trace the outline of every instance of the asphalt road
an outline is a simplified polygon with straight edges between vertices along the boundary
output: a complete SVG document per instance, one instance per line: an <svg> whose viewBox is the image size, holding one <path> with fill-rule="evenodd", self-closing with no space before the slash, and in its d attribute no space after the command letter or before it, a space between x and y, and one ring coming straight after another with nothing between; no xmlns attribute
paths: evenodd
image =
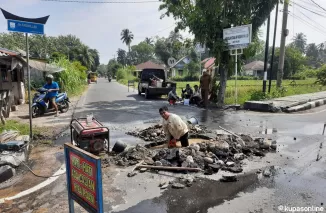
<svg viewBox="0 0 326 213"><path fill-rule="evenodd" d="M280 212L281 207L322 207L326 202L326 172L325 168L326 158L326 144L321 145L325 137L321 135L324 125L326 112L313 111L308 114L268 114L248 112L205 110L193 107L179 105L170 108L171 111L187 119L193 116L199 119L200 123L206 125L212 129L216 129L220 126L238 133L247 133L257 136L264 136L278 140L278 149L277 153L269 153L265 158L254 158L246 162L244 175L238 183L221 184L217 180L220 174L203 178L191 188L182 190L169 189L163 192L157 186L163 180L171 180L171 173L142 173L132 178L127 178L126 175L130 169L116 169L112 167L103 171L103 188L105 207L105 212L144 213L173 213L178 212L182 213L249 212ZM153 100L147 100L142 96L138 96L137 91L128 91L127 87L114 82L109 82L105 79L99 79L98 84L91 84L87 94L79 102L75 117L85 116L91 113L112 130L111 145L117 140L121 139L128 143L136 143L140 140L124 135L124 132L136 128L144 127L160 122L159 107L166 105L167 101L163 99ZM5 208L4 212L34 212L44 210L44 212L67 212L67 198L65 186L65 176L62 176L54 183L35 193L15 201ZM275 166L275 174L268 178L256 174L254 171L268 166ZM323 158L316 162L317 154ZM77 212L83 212L77 207Z"/></svg>

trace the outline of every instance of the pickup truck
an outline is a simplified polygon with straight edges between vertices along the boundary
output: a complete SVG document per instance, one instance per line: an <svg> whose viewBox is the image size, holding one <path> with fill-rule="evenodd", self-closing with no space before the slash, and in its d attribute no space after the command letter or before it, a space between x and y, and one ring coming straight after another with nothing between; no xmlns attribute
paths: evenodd
<svg viewBox="0 0 326 213"><path fill-rule="evenodd" d="M157 97L162 95L166 95L171 91L173 87L176 87L176 83L167 80L167 76L165 70L161 69L143 69L140 74L139 76L138 93L140 95L145 92L145 98L148 99L152 97Z"/></svg>

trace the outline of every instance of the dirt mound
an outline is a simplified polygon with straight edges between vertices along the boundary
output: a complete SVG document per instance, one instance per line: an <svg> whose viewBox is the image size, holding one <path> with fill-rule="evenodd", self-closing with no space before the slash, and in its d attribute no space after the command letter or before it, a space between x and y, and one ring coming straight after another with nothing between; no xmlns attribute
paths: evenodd
<svg viewBox="0 0 326 213"><path fill-rule="evenodd" d="M140 138L147 142L159 142L166 141L166 136L163 130L163 128L161 124L158 124L153 126L139 131L135 131L127 132L126 134L136 137ZM205 126L197 125L195 126L191 126L189 132L190 135L194 135L211 133Z"/></svg>
<svg viewBox="0 0 326 213"><path fill-rule="evenodd" d="M239 173L243 171L242 166L242 160L251 156L258 156L263 157L268 152L276 148L275 143L267 139L259 138L254 139L247 135L241 135L241 139L232 135L223 135L219 135L207 142L193 144L188 147L168 149L169 148L151 149L145 148L144 146L138 145L135 147L130 148L112 158L113 162L120 166L127 166L134 165L144 159L145 164L159 166L171 166L180 167L199 168L204 170L205 174L212 174L218 172L220 169L229 171L235 173ZM156 137L162 134L162 131L159 131L162 125L157 125L139 132L138 136L147 137L147 134L160 133Z"/></svg>

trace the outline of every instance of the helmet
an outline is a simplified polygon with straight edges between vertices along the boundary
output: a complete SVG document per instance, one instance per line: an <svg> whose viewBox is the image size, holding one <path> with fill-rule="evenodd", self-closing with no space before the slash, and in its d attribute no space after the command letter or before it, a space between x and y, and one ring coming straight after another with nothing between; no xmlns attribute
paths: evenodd
<svg viewBox="0 0 326 213"><path fill-rule="evenodd" d="M49 74L46 76L46 79L53 79L54 78L53 75Z"/></svg>

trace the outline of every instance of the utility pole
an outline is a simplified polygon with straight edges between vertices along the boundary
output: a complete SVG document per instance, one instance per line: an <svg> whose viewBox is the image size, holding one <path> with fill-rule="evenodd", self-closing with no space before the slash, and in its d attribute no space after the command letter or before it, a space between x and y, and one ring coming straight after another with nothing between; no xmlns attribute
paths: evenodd
<svg viewBox="0 0 326 213"><path fill-rule="evenodd" d="M268 16L267 25L267 32L265 46L265 52L264 69L263 86L263 92L266 93L267 76L268 61L269 51L269 41L270 25L270 15Z"/></svg>
<svg viewBox="0 0 326 213"><path fill-rule="evenodd" d="M282 85L282 82L284 70L285 49L285 46L286 38L289 32L288 32L287 28L288 10L289 0L285 0L284 3L283 16L282 31L281 38L280 51L280 55L278 67L277 80L277 86L279 89Z"/></svg>
<svg viewBox="0 0 326 213"><path fill-rule="evenodd" d="M271 63L269 77L269 84L268 93L270 93L271 89L273 68L274 58L275 50L276 34L277 28L278 16L279 2L277 2L276 9L275 19L274 28L273 46L272 50Z"/></svg>

